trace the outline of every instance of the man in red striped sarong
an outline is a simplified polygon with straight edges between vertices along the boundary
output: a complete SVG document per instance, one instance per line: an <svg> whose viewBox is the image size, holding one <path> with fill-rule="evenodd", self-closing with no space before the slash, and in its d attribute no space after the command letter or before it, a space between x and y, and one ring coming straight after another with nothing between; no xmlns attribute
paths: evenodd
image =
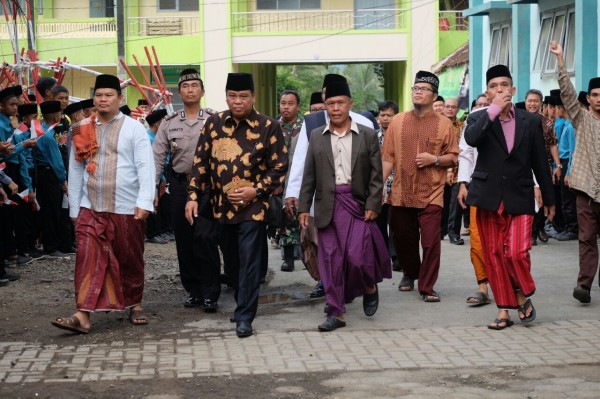
<svg viewBox="0 0 600 399"><path fill-rule="evenodd" d="M535 320L536 312L529 298L535 293L535 285L530 270L531 229L535 212L534 181L532 170L540 186L546 214L551 221L554 215L554 195L551 177L546 158L540 117L524 110L516 109L512 103L512 97L516 92L509 69L503 65L496 65L486 72L487 86L486 94L491 104L487 109L472 113L468 118L465 139L468 144L477 148L479 154L469 188L467 204L477 207L477 224L480 234L489 281L498 309L498 316L487 328L498 330L514 325L508 314L508 309L518 309L521 322L529 322Z"/></svg>
<svg viewBox="0 0 600 399"><path fill-rule="evenodd" d="M68 186L70 215L76 227L77 243L75 274L75 291L77 311L71 317L57 318L52 323L55 327L78 333L88 333L91 327L90 312L130 309L129 320L134 325L148 324L148 318L142 312L141 304L144 285L144 247L145 221L150 212L154 210L154 162L149 138L143 125L120 112L119 105L122 99L119 79L111 75L99 75L96 80L94 91L94 105L99 113L74 126L72 134L73 146L70 156Z"/></svg>

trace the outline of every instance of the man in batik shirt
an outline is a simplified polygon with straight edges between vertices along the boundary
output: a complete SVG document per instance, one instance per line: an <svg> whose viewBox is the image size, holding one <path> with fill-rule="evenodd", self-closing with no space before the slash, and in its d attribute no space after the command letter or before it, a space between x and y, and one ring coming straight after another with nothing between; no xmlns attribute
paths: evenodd
<svg viewBox="0 0 600 399"><path fill-rule="evenodd" d="M229 109L208 118L200 136L191 174L188 199L185 211L186 217L191 224L203 207L198 205L204 191L210 190L210 205L212 216L221 224L222 250L226 263L232 265L230 278L235 290L236 308L232 320L236 322L236 333L240 338L252 335L252 323L257 311L260 282L261 267L266 261L266 227L269 197L283 182L288 165L288 156L280 125L277 121L254 110L255 98L253 76L246 73L229 73L226 86L226 100Z"/></svg>

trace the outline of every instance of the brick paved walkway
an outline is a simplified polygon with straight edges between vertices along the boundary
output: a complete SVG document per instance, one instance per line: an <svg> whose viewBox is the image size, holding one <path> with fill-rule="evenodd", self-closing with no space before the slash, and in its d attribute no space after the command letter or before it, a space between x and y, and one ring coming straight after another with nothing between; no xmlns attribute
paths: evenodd
<svg viewBox="0 0 600 399"><path fill-rule="evenodd" d="M96 344L73 346L42 345L24 342L0 342L0 379L8 383L61 382L163 378L191 378L197 376L237 375L325 371L359 371L393 369L447 368L487 366L519 366L591 364L600 362L600 321L558 321L526 327L518 325L503 331L491 331L484 327L414 329L378 331L338 331L326 334L313 331L293 332L260 331L252 337L240 340L233 333L206 333L193 338L177 339L169 338L139 342L116 341L109 344Z"/></svg>

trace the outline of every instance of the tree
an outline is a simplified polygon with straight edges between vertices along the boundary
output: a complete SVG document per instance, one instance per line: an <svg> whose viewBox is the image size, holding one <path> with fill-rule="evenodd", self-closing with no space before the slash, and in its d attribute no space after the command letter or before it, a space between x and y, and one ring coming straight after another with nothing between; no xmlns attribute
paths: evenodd
<svg viewBox="0 0 600 399"><path fill-rule="evenodd" d="M383 99L384 93L383 86L376 71L375 64L349 64L344 70L344 75L348 80L351 90L354 105L353 110L356 112L362 112L368 110L376 110L378 105Z"/></svg>

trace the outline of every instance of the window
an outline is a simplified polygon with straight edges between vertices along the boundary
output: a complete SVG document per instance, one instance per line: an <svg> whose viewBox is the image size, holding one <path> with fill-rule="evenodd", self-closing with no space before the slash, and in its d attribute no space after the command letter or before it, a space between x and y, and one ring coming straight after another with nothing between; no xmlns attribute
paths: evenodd
<svg viewBox="0 0 600 399"><path fill-rule="evenodd" d="M115 15L115 0L90 0L90 18L113 18Z"/></svg>
<svg viewBox="0 0 600 399"><path fill-rule="evenodd" d="M394 29L395 27L396 12L393 5L390 5L390 0L354 0L354 19L355 29L371 29L375 30L380 29Z"/></svg>
<svg viewBox="0 0 600 399"><path fill-rule="evenodd" d="M489 64L490 67L500 64L505 65L512 69L511 66L512 53L511 38L511 30L509 24L500 24L491 26L491 42Z"/></svg>
<svg viewBox="0 0 600 399"><path fill-rule="evenodd" d="M199 0L158 0L158 11L199 11Z"/></svg>
<svg viewBox="0 0 600 399"><path fill-rule="evenodd" d="M560 43L564 50L565 64L568 71L573 71L574 67L575 35L575 10L571 8L566 10L565 8L542 14L541 19L541 27L534 67L534 71L539 71L543 74L552 74L556 72L557 67L556 58L550 55L548 50L551 41L555 40Z"/></svg>
<svg viewBox="0 0 600 399"><path fill-rule="evenodd" d="M256 3L257 10L284 10L307 9L321 9L321 4L320 0L257 0Z"/></svg>

